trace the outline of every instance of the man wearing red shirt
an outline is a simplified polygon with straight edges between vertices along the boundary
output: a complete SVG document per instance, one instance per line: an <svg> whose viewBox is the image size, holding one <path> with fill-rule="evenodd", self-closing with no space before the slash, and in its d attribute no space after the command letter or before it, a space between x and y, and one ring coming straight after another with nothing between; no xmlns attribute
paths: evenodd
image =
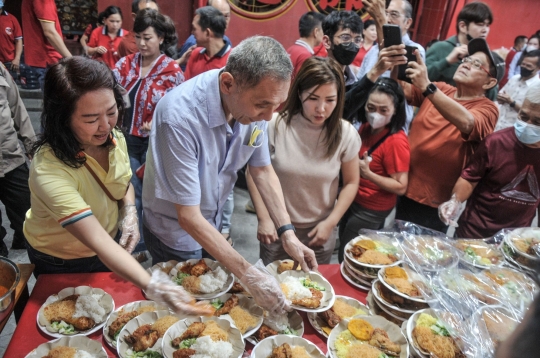
<svg viewBox="0 0 540 358"><path fill-rule="evenodd" d="M296 40L295 44L289 47L287 50L294 68L293 73L293 78L295 77L305 60L315 55L314 49L322 43L323 36L322 23L325 17L322 13L310 11L304 14L299 21L299 27L300 39Z"/></svg>
<svg viewBox="0 0 540 358"><path fill-rule="evenodd" d="M43 90L43 85L46 67L52 65L62 58L71 57L71 54L63 42L62 34L56 5L54 0L22 0L22 8L21 8L25 42L25 63L33 68L38 73L40 86Z"/></svg>
<svg viewBox="0 0 540 358"><path fill-rule="evenodd" d="M4 10L3 11L4 2L0 0L0 61L8 68L15 79L19 70L20 59L22 52L23 45L22 42L22 31L18 21L13 15L9 14Z"/></svg>
<svg viewBox="0 0 540 358"><path fill-rule="evenodd" d="M502 89L512 76L509 73L510 65L512 61L516 54L520 53L524 49L527 44L528 39L525 35L520 35L515 38L514 42L514 46L510 50L507 55L505 59L505 76L498 87Z"/></svg>
<svg viewBox="0 0 540 358"><path fill-rule="evenodd" d="M192 53L187 64L185 74L185 79L187 80L211 69L216 69L224 67L230 54L231 46L223 40L225 29L227 24L225 18L221 12L215 8L210 6L206 6L196 10L196 14L192 24L192 32L196 40L198 47Z"/></svg>

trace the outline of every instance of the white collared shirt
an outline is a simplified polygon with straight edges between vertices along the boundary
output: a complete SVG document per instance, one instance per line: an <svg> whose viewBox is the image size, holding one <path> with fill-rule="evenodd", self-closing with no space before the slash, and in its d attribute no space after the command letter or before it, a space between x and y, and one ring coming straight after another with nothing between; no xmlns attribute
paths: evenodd
<svg viewBox="0 0 540 358"><path fill-rule="evenodd" d="M499 93L504 93L509 94L513 101L521 103L524 101L526 92L530 86L540 81L538 74L526 81L521 81L521 75L517 75L513 76L501 90ZM499 116L495 131L496 131L513 126L518 117L518 111L507 103L503 104L498 103L499 111Z"/></svg>

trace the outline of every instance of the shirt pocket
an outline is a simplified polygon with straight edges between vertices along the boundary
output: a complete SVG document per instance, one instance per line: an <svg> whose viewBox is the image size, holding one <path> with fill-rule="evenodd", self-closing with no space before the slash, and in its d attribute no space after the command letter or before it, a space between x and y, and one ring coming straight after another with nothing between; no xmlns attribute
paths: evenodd
<svg viewBox="0 0 540 358"><path fill-rule="evenodd" d="M250 146L246 145L241 145L238 151L232 160L231 168L232 166L232 168L235 172L243 168L247 163L257 148L255 147Z"/></svg>

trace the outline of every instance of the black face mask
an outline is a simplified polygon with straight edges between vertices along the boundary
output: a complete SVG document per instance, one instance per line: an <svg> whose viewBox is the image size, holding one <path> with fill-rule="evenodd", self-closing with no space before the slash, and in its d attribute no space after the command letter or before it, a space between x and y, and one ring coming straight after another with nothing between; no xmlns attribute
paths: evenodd
<svg viewBox="0 0 540 358"><path fill-rule="evenodd" d="M530 70L526 68L522 67L520 67L520 73L521 77L527 78L531 76L533 74L533 70Z"/></svg>
<svg viewBox="0 0 540 358"><path fill-rule="evenodd" d="M474 38L469 34L467 32L466 37L468 42L469 40L469 42Z"/></svg>
<svg viewBox="0 0 540 358"><path fill-rule="evenodd" d="M353 42L345 44L343 43L338 45L334 45L332 52L334 57L336 61L342 65L346 66L351 64L354 60L356 56L360 49L360 47Z"/></svg>

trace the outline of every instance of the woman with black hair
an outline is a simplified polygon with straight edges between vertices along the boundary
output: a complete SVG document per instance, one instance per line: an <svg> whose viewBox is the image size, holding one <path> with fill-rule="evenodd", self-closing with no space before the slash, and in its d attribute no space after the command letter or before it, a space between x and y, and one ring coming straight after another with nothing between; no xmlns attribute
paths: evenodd
<svg viewBox="0 0 540 358"><path fill-rule="evenodd" d="M90 39L87 44L86 51L88 55L97 60L106 63L109 68L113 69L116 63L120 58L117 49L123 37L129 33L129 32L122 28L122 21L123 19L121 9L115 6L109 6L99 15L103 20L103 27L98 27L91 32Z"/></svg>
<svg viewBox="0 0 540 358"><path fill-rule="evenodd" d="M362 141L362 145L359 153L360 159L359 166L361 181L356 197L340 225L340 247L338 255L339 262L343 261L344 249L347 243L358 235L359 229L381 229L384 225L385 220L396 204L397 195L403 195L407 188L410 157L410 151L407 137L402 129L406 120L404 92L395 80L387 78L379 78L369 93L364 109L360 112L361 120L363 124L359 131Z"/></svg>
<svg viewBox="0 0 540 358"><path fill-rule="evenodd" d="M134 23L135 39L139 52L123 57L118 62L113 72L119 84L126 89L130 104L126 111L122 127L126 138L131 167L134 172L131 180L134 187L137 211L142 219L142 180L136 175L135 171L146 162L146 156L153 113L158 103L166 93L183 82L184 77L181 69L173 59L163 54L163 50L168 48L177 38L174 24L170 18L152 9L144 9L139 11ZM134 250L138 252L145 250L144 246L140 245Z"/></svg>

